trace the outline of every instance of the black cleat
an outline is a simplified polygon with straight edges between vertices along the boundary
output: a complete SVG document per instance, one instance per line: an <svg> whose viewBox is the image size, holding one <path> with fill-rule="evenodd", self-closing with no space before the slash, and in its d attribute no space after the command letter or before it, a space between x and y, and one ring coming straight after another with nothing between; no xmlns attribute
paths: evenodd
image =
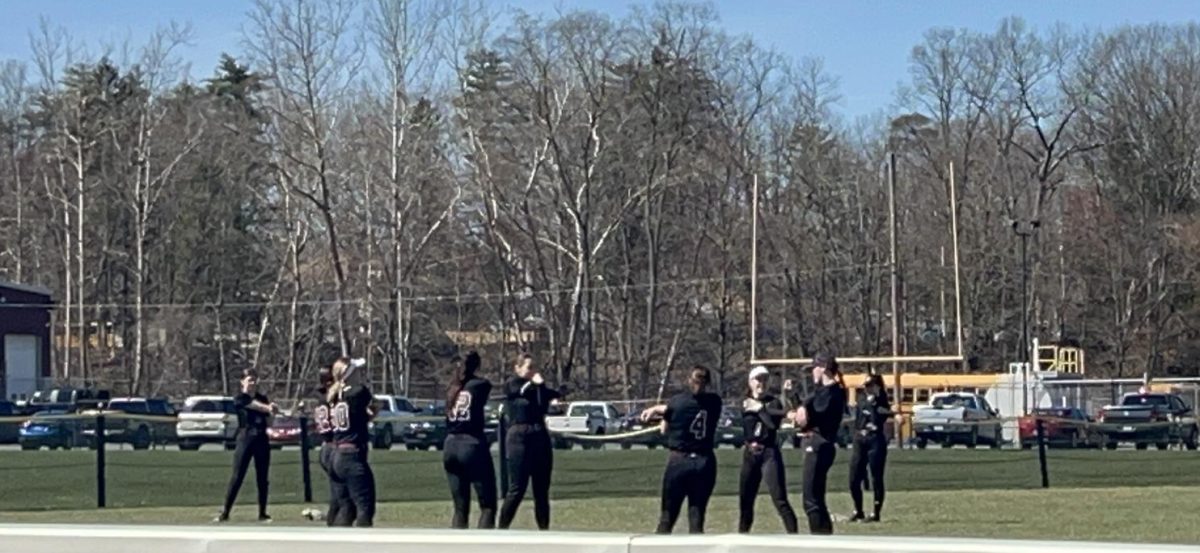
<svg viewBox="0 0 1200 553"><path fill-rule="evenodd" d="M880 517L877 515L870 515L872 516L866 518L864 521L866 523L876 523L880 522Z"/></svg>
<svg viewBox="0 0 1200 553"><path fill-rule="evenodd" d="M218 524L225 523L229 521L229 514L222 513L213 519L213 523Z"/></svg>
<svg viewBox="0 0 1200 553"><path fill-rule="evenodd" d="M269 524L273 522L273 520L269 515L265 514L260 514L258 517L258 522L266 524Z"/></svg>
<svg viewBox="0 0 1200 553"><path fill-rule="evenodd" d="M848 522L854 523L855 522L861 522L865 520L864 514L860 512L856 512L849 518Z"/></svg>

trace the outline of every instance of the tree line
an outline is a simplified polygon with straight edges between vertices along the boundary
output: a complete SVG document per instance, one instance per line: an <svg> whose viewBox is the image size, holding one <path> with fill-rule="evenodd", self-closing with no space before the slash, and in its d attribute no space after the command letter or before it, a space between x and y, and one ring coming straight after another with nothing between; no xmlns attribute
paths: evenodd
<svg viewBox="0 0 1200 553"><path fill-rule="evenodd" d="M954 186L958 225L965 363L909 369L959 371L1001 370L1020 357L1022 315L1028 311L1033 337L1083 346L1090 375L1198 374L1196 274L1200 261L1200 27L1193 23L1132 26L1100 31L1034 28L1015 18L999 21L993 31L931 28L909 54L909 76L887 109L851 121L839 116L836 72L814 59L792 59L723 29L712 5L664 2L615 16L574 10L550 15L500 14L482 0L376 0L320 2L259 0L245 17L242 40L206 80L193 81L177 57L190 29L164 25L141 48L90 52L48 21L31 34L31 59L3 61L0 78L0 279L45 285L55 292L55 378L155 395L230 388L240 368L255 367L286 397L304 393L316 367L344 353L367 357L379 386L431 396L461 350L480 349L498 374L518 351L531 349L558 380L597 395L639 399L670 385L670 369L700 362L714 369L719 386L737 390L754 340L761 356L804 357L824 349L846 354L890 354L895 323L902 353L952 353L956 348L950 189ZM889 200L884 162L896 156L898 310L890 304ZM751 207L758 186L758 336L750 335ZM1023 293L1020 242L1011 225L1039 222L1028 243L1029 293Z"/></svg>

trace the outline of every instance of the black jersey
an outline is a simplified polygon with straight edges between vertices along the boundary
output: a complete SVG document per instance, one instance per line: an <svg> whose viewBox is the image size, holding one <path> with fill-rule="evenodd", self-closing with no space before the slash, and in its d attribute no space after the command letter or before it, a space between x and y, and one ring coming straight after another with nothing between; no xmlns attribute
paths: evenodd
<svg viewBox="0 0 1200 553"><path fill-rule="evenodd" d="M668 402L664 418L667 424L667 447L672 450L693 453L712 452L715 435L722 409L722 399L717 395L706 391L696 394L685 392L676 395Z"/></svg>
<svg viewBox="0 0 1200 553"><path fill-rule="evenodd" d="M507 382L505 391L508 402L507 418L511 424L539 425L544 424L545 415L551 402L561 396L558 391L550 389L543 384L535 384L530 380L519 377L513 377Z"/></svg>
<svg viewBox="0 0 1200 553"><path fill-rule="evenodd" d="M774 446L778 444L778 431L786 414L783 403L780 399L765 393L761 398L756 399L761 404L761 408L752 412L746 409L746 403L754 401L751 397L744 401L743 406L742 426L746 442L767 446Z"/></svg>
<svg viewBox="0 0 1200 553"><path fill-rule="evenodd" d="M271 401L264 395L258 392L252 396L246 393L240 393L234 397L234 403L236 408L238 419L239 429L243 430L260 431L265 431L268 426L269 414L249 407L252 402L256 401L265 405L269 405Z"/></svg>
<svg viewBox="0 0 1200 553"><path fill-rule="evenodd" d="M453 405L448 406L446 415L448 434L464 434L483 439L485 420L484 410L492 388L490 381L482 378L473 378L464 384L462 389L458 393Z"/></svg>
<svg viewBox="0 0 1200 553"><path fill-rule="evenodd" d="M835 442L838 431L842 423L847 403L845 388L835 384L827 386L818 384L814 388L812 393L804 403L807 417L805 426L800 430L812 431L824 441Z"/></svg>
<svg viewBox="0 0 1200 553"><path fill-rule="evenodd" d="M889 405L889 399L885 391L879 390L872 386L859 391L857 410L855 421L855 430L862 435L879 435L884 428L886 421L892 415Z"/></svg>
<svg viewBox="0 0 1200 553"><path fill-rule="evenodd" d="M333 427L333 441L339 444L356 444L365 447L369 442L369 424L370 416L369 409L373 399L372 393L366 386L360 385L345 387L331 408L331 419Z"/></svg>

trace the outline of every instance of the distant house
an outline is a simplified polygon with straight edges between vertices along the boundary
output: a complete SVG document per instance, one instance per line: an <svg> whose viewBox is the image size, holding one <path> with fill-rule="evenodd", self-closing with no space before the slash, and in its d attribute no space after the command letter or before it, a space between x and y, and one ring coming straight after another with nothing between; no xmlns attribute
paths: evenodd
<svg viewBox="0 0 1200 553"><path fill-rule="evenodd" d="M28 399L50 377L51 311L53 307L51 292L45 288L0 282L0 398L13 399Z"/></svg>

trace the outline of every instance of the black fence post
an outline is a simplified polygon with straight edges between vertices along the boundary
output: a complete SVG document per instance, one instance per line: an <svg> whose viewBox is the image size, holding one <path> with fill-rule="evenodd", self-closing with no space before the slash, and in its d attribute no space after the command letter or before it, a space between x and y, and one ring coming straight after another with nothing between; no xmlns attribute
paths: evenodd
<svg viewBox="0 0 1200 553"><path fill-rule="evenodd" d="M309 419L303 416L299 418L300 428L300 449L304 500L307 504L312 502L312 486L310 460L310 449L308 429Z"/></svg>
<svg viewBox="0 0 1200 553"><path fill-rule="evenodd" d="M97 415L95 422L95 436L94 440L96 447L96 470L97 502L98 508L106 508L106 428L104 415Z"/></svg>
<svg viewBox="0 0 1200 553"><path fill-rule="evenodd" d="M1038 446L1038 450L1042 488L1049 488L1049 483L1044 432L1043 419L1040 417L1036 417L1036 430Z"/></svg>
<svg viewBox="0 0 1200 553"><path fill-rule="evenodd" d="M498 419L498 435L499 455L500 497L508 490L508 473L506 461L507 457L506 442L505 438L506 434L506 415L501 413Z"/></svg>

